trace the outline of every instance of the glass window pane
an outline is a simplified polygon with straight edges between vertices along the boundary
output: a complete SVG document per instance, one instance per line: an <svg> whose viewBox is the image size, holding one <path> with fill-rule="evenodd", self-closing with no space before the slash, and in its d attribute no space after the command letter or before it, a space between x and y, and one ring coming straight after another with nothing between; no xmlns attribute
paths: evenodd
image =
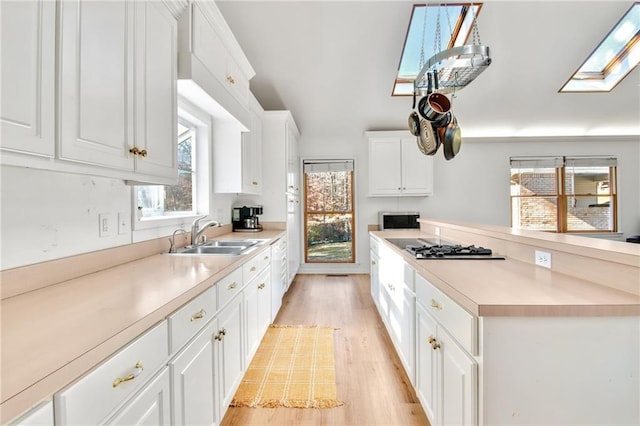
<svg viewBox="0 0 640 426"><path fill-rule="evenodd" d="M605 231L609 231L613 230L613 208L610 201L600 203L594 202L594 197L588 196L577 196L575 197L567 197L567 227L569 231L593 231L598 230Z"/></svg>
<svg viewBox="0 0 640 426"><path fill-rule="evenodd" d="M565 167L565 194L593 195L596 200L599 195L609 196L610 192L610 184L609 167Z"/></svg>
<svg viewBox="0 0 640 426"><path fill-rule="evenodd" d="M193 174L190 172L179 171L178 184L173 186L165 186L165 212L178 212L193 211L193 198L192 194L193 182Z"/></svg>
<svg viewBox="0 0 640 426"><path fill-rule="evenodd" d="M512 226L516 228L532 230L536 230L557 231L557 209L558 197L512 197Z"/></svg>
<svg viewBox="0 0 640 426"><path fill-rule="evenodd" d="M307 211L316 212L326 211L329 212L347 212L352 210L351 203L351 172L325 172L315 173L306 173L307 185L306 198L307 196Z"/></svg>
<svg viewBox="0 0 640 426"><path fill-rule="evenodd" d="M319 262L350 261L353 259L352 246L352 214L307 214L307 243L308 247L307 256L307 261Z"/></svg>
<svg viewBox="0 0 640 426"><path fill-rule="evenodd" d="M557 195L556 169L552 168L545 168L525 169L511 168L511 196L518 196L545 195Z"/></svg>
<svg viewBox="0 0 640 426"><path fill-rule="evenodd" d="M193 146L191 136L178 143L178 169L188 171L192 170L193 152L192 153Z"/></svg>

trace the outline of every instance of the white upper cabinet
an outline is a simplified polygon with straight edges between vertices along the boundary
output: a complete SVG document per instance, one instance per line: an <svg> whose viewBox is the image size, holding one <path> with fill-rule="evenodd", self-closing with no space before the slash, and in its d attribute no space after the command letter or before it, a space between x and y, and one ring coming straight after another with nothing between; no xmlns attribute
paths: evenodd
<svg viewBox="0 0 640 426"><path fill-rule="evenodd" d="M33 154L53 158L55 145L55 101L55 2L44 0L40 1L0 1L1 57L1 85L2 89L0 123L2 127L0 145L2 150Z"/></svg>
<svg viewBox="0 0 640 426"><path fill-rule="evenodd" d="M122 175L126 178L154 183L174 183L177 178L176 167L176 129L177 19L162 2L118 2L70 1L60 3L59 134L58 146L61 159L134 173Z"/></svg>
<svg viewBox="0 0 640 426"><path fill-rule="evenodd" d="M213 151L213 185L215 193L227 193L260 194L262 190L262 115L264 111L254 96L250 93L250 105L251 125L249 131L245 131L234 121L220 121L214 126Z"/></svg>
<svg viewBox="0 0 640 426"><path fill-rule="evenodd" d="M381 132L366 132L369 145L369 196L422 196L433 195L433 157L423 155L417 147L415 138L407 132L397 131L383 131Z"/></svg>
<svg viewBox="0 0 640 426"><path fill-rule="evenodd" d="M178 91L220 119L235 119L247 129L251 128L249 81L255 73L221 13L214 2L194 1L189 3L189 13L185 13L180 19L179 54L178 76L180 80Z"/></svg>

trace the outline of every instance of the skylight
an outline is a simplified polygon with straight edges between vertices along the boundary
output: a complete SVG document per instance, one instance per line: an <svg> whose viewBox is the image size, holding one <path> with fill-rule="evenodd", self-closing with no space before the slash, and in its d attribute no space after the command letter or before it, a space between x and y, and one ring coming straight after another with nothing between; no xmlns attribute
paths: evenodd
<svg viewBox="0 0 640 426"><path fill-rule="evenodd" d="M423 64L432 56L439 52L457 46L465 45L471 32L474 18L478 13L483 3L457 3L455 4L428 4L414 5L400 61L399 68L392 94L394 96L404 96L413 95L413 83ZM438 20L441 28L438 33ZM440 43L436 40L439 33Z"/></svg>
<svg viewBox="0 0 640 426"><path fill-rule="evenodd" d="M640 2L636 2L607 35L599 45L560 90L560 92L609 92L632 70L640 63Z"/></svg>

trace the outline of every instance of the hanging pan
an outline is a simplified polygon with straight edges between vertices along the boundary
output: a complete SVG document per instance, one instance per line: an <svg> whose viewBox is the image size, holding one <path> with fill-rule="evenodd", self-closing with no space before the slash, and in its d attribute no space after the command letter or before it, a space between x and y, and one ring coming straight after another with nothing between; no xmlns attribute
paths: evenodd
<svg viewBox="0 0 640 426"><path fill-rule="evenodd" d="M408 119L408 127L411 134L415 136L419 136L420 134L420 118L418 114L414 111L412 111L409 116Z"/></svg>
<svg viewBox="0 0 640 426"><path fill-rule="evenodd" d="M420 118L420 134L416 140L419 148L422 154L431 156L435 154L440 146L440 142L434 131L430 121Z"/></svg>
<svg viewBox="0 0 640 426"><path fill-rule="evenodd" d="M462 140L461 134L461 130L458 124L456 117L451 113L451 121L445 129L443 141L442 140L444 155L446 160L450 160L454 158L458 153L460 149Z"/></svg>

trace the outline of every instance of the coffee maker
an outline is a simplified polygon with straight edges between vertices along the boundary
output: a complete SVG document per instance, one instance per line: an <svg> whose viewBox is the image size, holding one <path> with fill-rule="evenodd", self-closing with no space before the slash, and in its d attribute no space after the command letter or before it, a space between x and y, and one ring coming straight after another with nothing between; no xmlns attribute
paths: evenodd
<svg viewBox="0 0 640 426"><path fill-rule="evenodd" d="M259 222L258 216L263 213L263 206L258 206L250 207L244 206L242 207L234 207L232 210L232 225L233 231L248 232L257 232L262 230L262 227Z"/></svg>

